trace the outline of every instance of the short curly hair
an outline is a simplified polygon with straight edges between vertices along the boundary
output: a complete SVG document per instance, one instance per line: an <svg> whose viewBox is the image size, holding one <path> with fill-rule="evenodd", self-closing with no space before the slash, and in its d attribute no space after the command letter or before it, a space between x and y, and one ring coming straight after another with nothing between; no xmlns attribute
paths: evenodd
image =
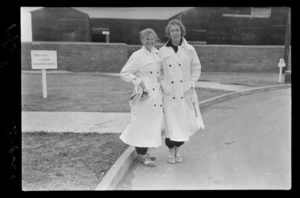
<svg viewBox="0 0 300 198"><path fill-rule="evenodd" d="M141 44L143 39L143 38L148 35L151 34L153 34L155 41L156 42L160 42L160 40L157 35L155 31L154 30L150 28L147 28L145 29L141 31L140 30L139 36L140 34L140 38Z"/></svg>
<svg viewBox="0 0 300 198"><path fill-rule="evenodd" d="M170 21L169 22L165 30L166 36L166 37L170 38L170 29L171 25L178 25L180 27L181 31L181 36L185 36L186 32L186 28L185 27L181 21L177 19L174 19Z"/></svg>

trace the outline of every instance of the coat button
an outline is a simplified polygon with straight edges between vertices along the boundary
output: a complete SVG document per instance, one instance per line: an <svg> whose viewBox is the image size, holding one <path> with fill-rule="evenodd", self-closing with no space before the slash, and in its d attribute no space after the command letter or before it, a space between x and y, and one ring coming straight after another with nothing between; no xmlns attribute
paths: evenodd
<svg viewBox="0 0 300 198"><path fill-rule="evenodd" d="M160 107L162 107L162 104L160 104Z"/></svg>
<svg viewBox="0 0 300 198"><path fill-rule="evenodd" d="M175 97L172 98L175 99Z"/></svg>
<svg viewBox="0 0 300 198"><path fill-rule="evenodd" d="M182 79L180 82L182 83Z"/></svg>
<svg viewBox="0 0 300 198"><path fill-rule="evenodd" d="M150 73L152 74L154 72L151 71Z"/></svg>
<svg viewBox="0 0 300 198"><path fill-rule="evenodd" d="M155 89L156 88L153 88L153 92Z"/></svg>
<svg viewBox="0 0 300 198"><path fill-rule="evenodd" d="M171 83L174 83L174 81L171 81Z"/></svg>
<svg viewBox="0 0 300 198"><path fill-rule="evenodd" d="M181 64L178 65L181 66Z"/></svg>
<svg viewBox="0 0 300 198"><path fill-rule="evenodd" d="M180 98L183 99L183 97Z"/></svg>
<svg viewBox="0 0 300 198"><path fill-rule="evenodd" d="M168 66L171 67L171 65Z"/></svg>
<svg viewBox="0 0 300 198"><path fill-rule="evenodd" d="M154 104L154 107L156 107L156 104Z"/></svg>

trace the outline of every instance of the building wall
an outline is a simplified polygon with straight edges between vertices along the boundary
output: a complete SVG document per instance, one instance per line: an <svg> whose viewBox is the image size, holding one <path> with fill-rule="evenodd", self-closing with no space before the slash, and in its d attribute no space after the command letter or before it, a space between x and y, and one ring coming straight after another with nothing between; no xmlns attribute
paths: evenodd
<svg viewBox="0 0 300 198"><path fill-rule="evenodd" d="M22 42L22 70L31 70L31 61L30 50L56 50L57 52L58 70L65 70L77 72L120 72L130 55L141 47L140 45L113 44L99 43L82 43L60 42ZM252 46L230 45L194 45L200 59L202 66L202 71L221 72L219 71L234 72L278 72L278 66L279 59L283 57L284 51L284 46ZM158 45L158 50L162 45Z"/></svg>
<svg viewBox="0 0 300 198"><path fill-rule="evenodd" d="M192 41L197 40L204 41L208 44L222 44L245 45L284 45L287 19L287 8L283 7L271 7L271 16L268 18L246 17L227 17L223 14L242 14L247 15L251 14L251 7L203 7L201 8L194 8L182 14L181 19L185 25L187 30L186 39Z"/></svg>
<svg viewBox="0 0 300 198"><path fill-rule="evenodd" d="M120 19L91 19L91 27L104 28L108 28L110 32L110 42L120 42L128 44L140 44L139 32L147 28L152 28L157 34L161 41L166 41L167 39L165 36L165 27L168 23L166 21L154 20L140 20Z"/></svg>
<svg viewBox="0 0 300 198"><path fill-rule="evenodd" d="M87 14L78 11L70 8L43 8L32 12L32 37L33 41L59 41L86 42L91 41L90 20Z"/></svg>

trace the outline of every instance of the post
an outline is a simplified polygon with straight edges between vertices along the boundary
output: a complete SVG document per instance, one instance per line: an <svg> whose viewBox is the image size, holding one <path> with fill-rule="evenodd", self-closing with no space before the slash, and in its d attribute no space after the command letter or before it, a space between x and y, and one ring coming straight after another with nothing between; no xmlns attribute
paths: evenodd
<svg viewBox="0 0 300 198"><path fill-rule="evenodd" d="M109 34L107 34L106 37L106 43L109 43Z"/></svg>
<svg viewBox="0 0 300 198"><path fill-rule="evenodd" d="M282 73L283 69L286 65L284 60L285 59L281 58L278 64L279 70L279 83L282 83Z"/></svg>
<svg viewBox="0 0 300 198"><path fill-rule="evenodd" d="M291 30L291 10L288 6L287 21L286 30L285 41L284 58L285 62L287 66L286 69L284 67L283 72L285 75L285 82L291 82L291 65L289 63L290 44Z"/></svg>
<svg viewBox="0 0 300 198"><path fill-rule="evenodd" d="M282 83L282 67L279 67L279 71L280 69L279 74L279 83Z"/></svg>
<svg viewBox="0 0 300 198"><path fill-rule="evenodd" d="M46 74L46 69L42 69L42 84L43 94L43 98L47 98L47 89Z"/></svg>

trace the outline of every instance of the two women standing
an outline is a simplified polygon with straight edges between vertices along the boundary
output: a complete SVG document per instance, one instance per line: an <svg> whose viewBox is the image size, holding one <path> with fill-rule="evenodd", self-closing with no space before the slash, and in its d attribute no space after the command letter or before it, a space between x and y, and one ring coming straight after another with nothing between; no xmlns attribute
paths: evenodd
<svg viewBox="0 0 300 198"><path fill-rule="evenodd" d="M185 28L181 21L175 19L170 21L166 29L166 35L169 39L166 44L158 50L154 47L154 42L158 40L157 36L152 29L146 29L141 32L141 39L143 46L141 49L133 53L125 65L120 74L121 78L126 81L132 81L136 87L140 87L149 96L140 97L139 101L131 107L131 122L124 131L120 137L125 143L136 147L139 161L146 165L155 166L155 157L151 157L147 152L148 147L157 147L161 145L161 132L164 128L166 134L165 143L169 150L169 154L166 161L170 163L182 162L184 158L180 155L179 148L184 142L189 141L189 137L194 133L204 127L203 122L198 103L198 97L195 90L195 84L199 79L201 71L201 65L198 56L194 47L187 43L184 37L185 33ZM144 92L140 91L140 95Z"/></svg>

